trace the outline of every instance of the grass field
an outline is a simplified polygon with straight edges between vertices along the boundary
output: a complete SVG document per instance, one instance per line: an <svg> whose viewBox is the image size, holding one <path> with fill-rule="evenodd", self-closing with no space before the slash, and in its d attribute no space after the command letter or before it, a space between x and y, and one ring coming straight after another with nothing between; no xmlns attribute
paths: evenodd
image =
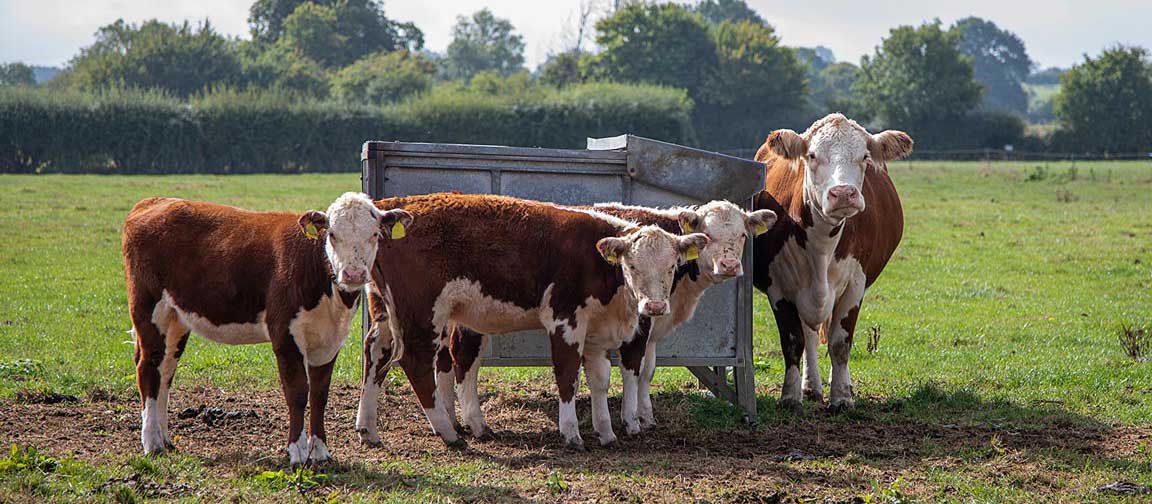
<svg viewBox="0 0 1152 504"><path fill-rule="evenodd" d="M1121 323L1152 329L1152 163L1065 164L900 162L890 168L905 205L905 239L888 269L866 297L851 363L858 409L835 417L810 404L804 418L791 418L774 408L782 375L778 338L763 296L756 297L755 347L761 415L757 427L742 426L735 408L703 396L685 370L660 369L656 377L658 430L588 454L564 453L554 422L556 407L548 369L491 370L480 387L497 440L473 443L465 453L447 451L433 436L400 373L381 402L383 449L360 448L353 432L360 345L354 336L338 359L329 426L338 463L297 475L287 469L282 447L286 424L269 346L228 347L193 338L177 372L172 425L180 452L158 458L139 457L138 418L118 227L132 204L145 196L167 195L221 202L254 209L323 209L339 192L358 187L358 175L208 177L0 176L0 219L8 228L0 249L0 445L34 446L55 465L23 453L0 460L0 501L177 499L181 500L490 501L543 500L773 502L809 499L840 501L1138 501L1149 498L1097 490L1118 480L1152 487L1152 362L1129 358L1116 337ZM202 405L253 414L220 421L175 418L180 409ZM578 406L586 435L591 432L586 394ZM864 349L872 327L880 334L875 353Z"/></svg>

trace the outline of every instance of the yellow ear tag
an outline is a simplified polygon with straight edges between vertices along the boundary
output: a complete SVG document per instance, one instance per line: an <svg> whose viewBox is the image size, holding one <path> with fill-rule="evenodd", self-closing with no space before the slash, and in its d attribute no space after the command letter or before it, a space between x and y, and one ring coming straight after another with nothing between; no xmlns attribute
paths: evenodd
<svg viewBox="0 0 1152 504"><path fill-rule="evenodd" d="M394 223L391 229L391 239L396 240L404 238L406 234L405 226L399 221Z"/></svg>
<svg viewBox="0 0 1152 504"><path fill-rule="evenodd" d="M311 240L317 240L319 232L315 224L310 222L305 226L304 233L307 238Z"/></svg>
<svg viewBox="0 0 1152 504"><path fill-rule="evenodd" d="M681 223L681 227L683 232L688 233L694 232L694 228L692 224L686 221Z"/></svg>
<svg viewBox="0 0 1152 504"><path fill-rule="evenodd" d="M685 260L696 260L699 256L699 251L696 246L692 246L685 252L684 256Z"/></svg>
<svg viewBox="0 0 1152 504"><path fill-rule="evenodd" d="M756 236L762 235L768 231L768 224L761 222L756 225L754 230Z"/></svg>
<svg viewBox="0 0 1152 504"><path fill-rule="evenodd" d="M616 256L612 255L608 256L604 256L605 259L608 263L613 264L617 264L618 260Z"/></svg>

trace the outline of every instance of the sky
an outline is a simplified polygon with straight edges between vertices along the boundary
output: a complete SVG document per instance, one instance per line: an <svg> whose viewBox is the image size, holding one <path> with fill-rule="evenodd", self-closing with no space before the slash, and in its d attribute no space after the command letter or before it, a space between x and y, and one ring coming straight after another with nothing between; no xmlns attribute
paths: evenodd
<svg viewBox="0 0 1152 504"><path fill-rule="evenodd" d="M1032 58L1042 66L1069 66L1116 43L1152 48L1152 0L1040 1L972 0L825 0L819 3L803 0L748 0L749 4L776 28L785 46L827 46L839 60L857 63L862 55L871 54L893 26L919 23L938 18L946 24L970 15L984 17L1022 37ZM122 18L132 23L154 18L165 21L200 20L207 18L221 33L248 38L247 16L250 0L0 0L0 63L18 61L37 65L62 66L83 47L92 43L96 28ZM524 38L526 64L534 68L550 54L570 45L576 16L581 1L599 4L604 10L612 0L384 0L386 14L393 19L413 22L424 31L427 48L441 53L451 40L451 28L456 18L488 6L497 16L509 19Z"/></svg>

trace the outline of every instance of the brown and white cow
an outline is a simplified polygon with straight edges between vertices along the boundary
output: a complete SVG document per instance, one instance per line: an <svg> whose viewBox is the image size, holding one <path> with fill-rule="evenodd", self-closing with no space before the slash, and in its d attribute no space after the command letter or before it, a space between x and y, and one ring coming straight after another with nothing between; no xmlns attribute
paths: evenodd
<svg viewBox="0 0 1152 504"><path fill-rule="evenodd" d="M831 114L817 121L801 135L789 129L772 131L755 157L766 164L766 190L755 198L755 208L775 210L780 217L774 227L754 242L754 285L769 296L780 334L786 369L780 404L800 414L801 394L818 402L824 399L817 361L817 345L821 333L827 337L832 361L830 411L854 407L848 363L854 332L864 292L875 281L898 246L903 233L903 214L897 192L887 172L886 162L903 158L911 152L913 141L903 132L890 130L874 135L841 114ZM801 387L801 356L804 381Z"/></svg>
<svg viewBox="0 0 1152 504"><path fill-rule="evenodd" d="M569 448L583 450L574 401L582 355L591 349L614 348L634 337L639 314L657 317L668 313L670 289L679 259L708 244L708 236L696 233L680 237L654 226L644 226L597 211L567 208L550 204L489 195L434 194L377 201L380 209L403 208L421 216L404 242L386 243L381 247L372 280L382 297L387 318L365 344L365 389L356 426L365 442L377 445L375 391L387 362L382 362L384 344L405 371L433 429L450 446L462 444L435 383L434 366L439 349L448 347L449 336L459 325L492 335L541 328L549 335L554 373L560 397L559 426ZM614 441L611 425L593 422L602 444Z"/></svg>
<svg viewBox="0 0 1152 504"><path fill-rule="evenodd" d="M679 326L690 319L706 289L743 274L741 259L747 237L767 231L776 221L775 213L770 210L761 210L750 213L727 201L714 201L700 206L661 209L615 204L600 204L590 207L576 207L591 209L645 225L655 225L671 233L703 233L709 237L709 243L699 250L699 257L682 262L676 272L671 292L669 316L653 318L641 315L635 337L618 348L586 348L583 358L587 378L592 397L593 413L599 423L611 426L606 409L610 367L607 350L619 350L623 392L621 404L621 419L629 435L655 425L650 394L650 386L655 368L656 346ZM455 385L459 387L461 414L474 436L483 437L490 433L480 409L477 386L481 352L488 343L486 335L462 327L452 337L450 348L441 348L437 364L437 384L449 415L455 420Z"/></svg>
<svg viewBox="0 0 1152 504"><path fill-rule="evenodd" d="M347 192L335 201L326 212L310 211L304 214L250 212L228 206L169 198L148 198L134 206L124 223L122 243L130 311L136 340L137 379L143 405L141 436L144 452L152 454L173 448L167 424L167 406L172 379L191 331L222 344L246 344L271 342L289 412L288 449L291 464L329 459L323 420L335 358L346 337L380 240L412 222L412 216L403 210L379 211L365 195ZM310 439L303 435L303 414L310 403Z"/></svg>

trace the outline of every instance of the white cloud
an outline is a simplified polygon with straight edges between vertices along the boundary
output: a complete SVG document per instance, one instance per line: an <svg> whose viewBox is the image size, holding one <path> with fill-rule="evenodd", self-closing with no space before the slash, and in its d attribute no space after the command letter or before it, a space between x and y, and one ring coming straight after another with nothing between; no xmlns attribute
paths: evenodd
<svg viewBox="0 0 1152 504"><path fill-rule="evenodd" d="M1113 43L1124 43L1152 48L1152 33L1146 20L1152 19L1152 2L1137 0L1010 2L999 0L971 0L965 3L939 0L830 0L816 6L807 0L748 0L751 5L776 27L787 46L825 45L832 49L839 59L856 62L862 54L870 53L892 27L902 24L916 24L939 17L946 25L961 17L977 14L1021 35L1034 59L1045 65L1065 66L1079 61L1084 53L1094 55ZM95 29L120 17L133 23L153 18L169 21L209 19L222 34L246 37L249 0L0 0L0 62L23 61L35 64L62 65L93 40ZM385 0L385 12L393 19L415 22L425 33L427 45L432 50L443 51L449 43L455 18L488 7L498 16L510 19L526 42L525 57L530 67L542 62L550 52L558 49L580 0L441 0L437 1Z"/></svg>

